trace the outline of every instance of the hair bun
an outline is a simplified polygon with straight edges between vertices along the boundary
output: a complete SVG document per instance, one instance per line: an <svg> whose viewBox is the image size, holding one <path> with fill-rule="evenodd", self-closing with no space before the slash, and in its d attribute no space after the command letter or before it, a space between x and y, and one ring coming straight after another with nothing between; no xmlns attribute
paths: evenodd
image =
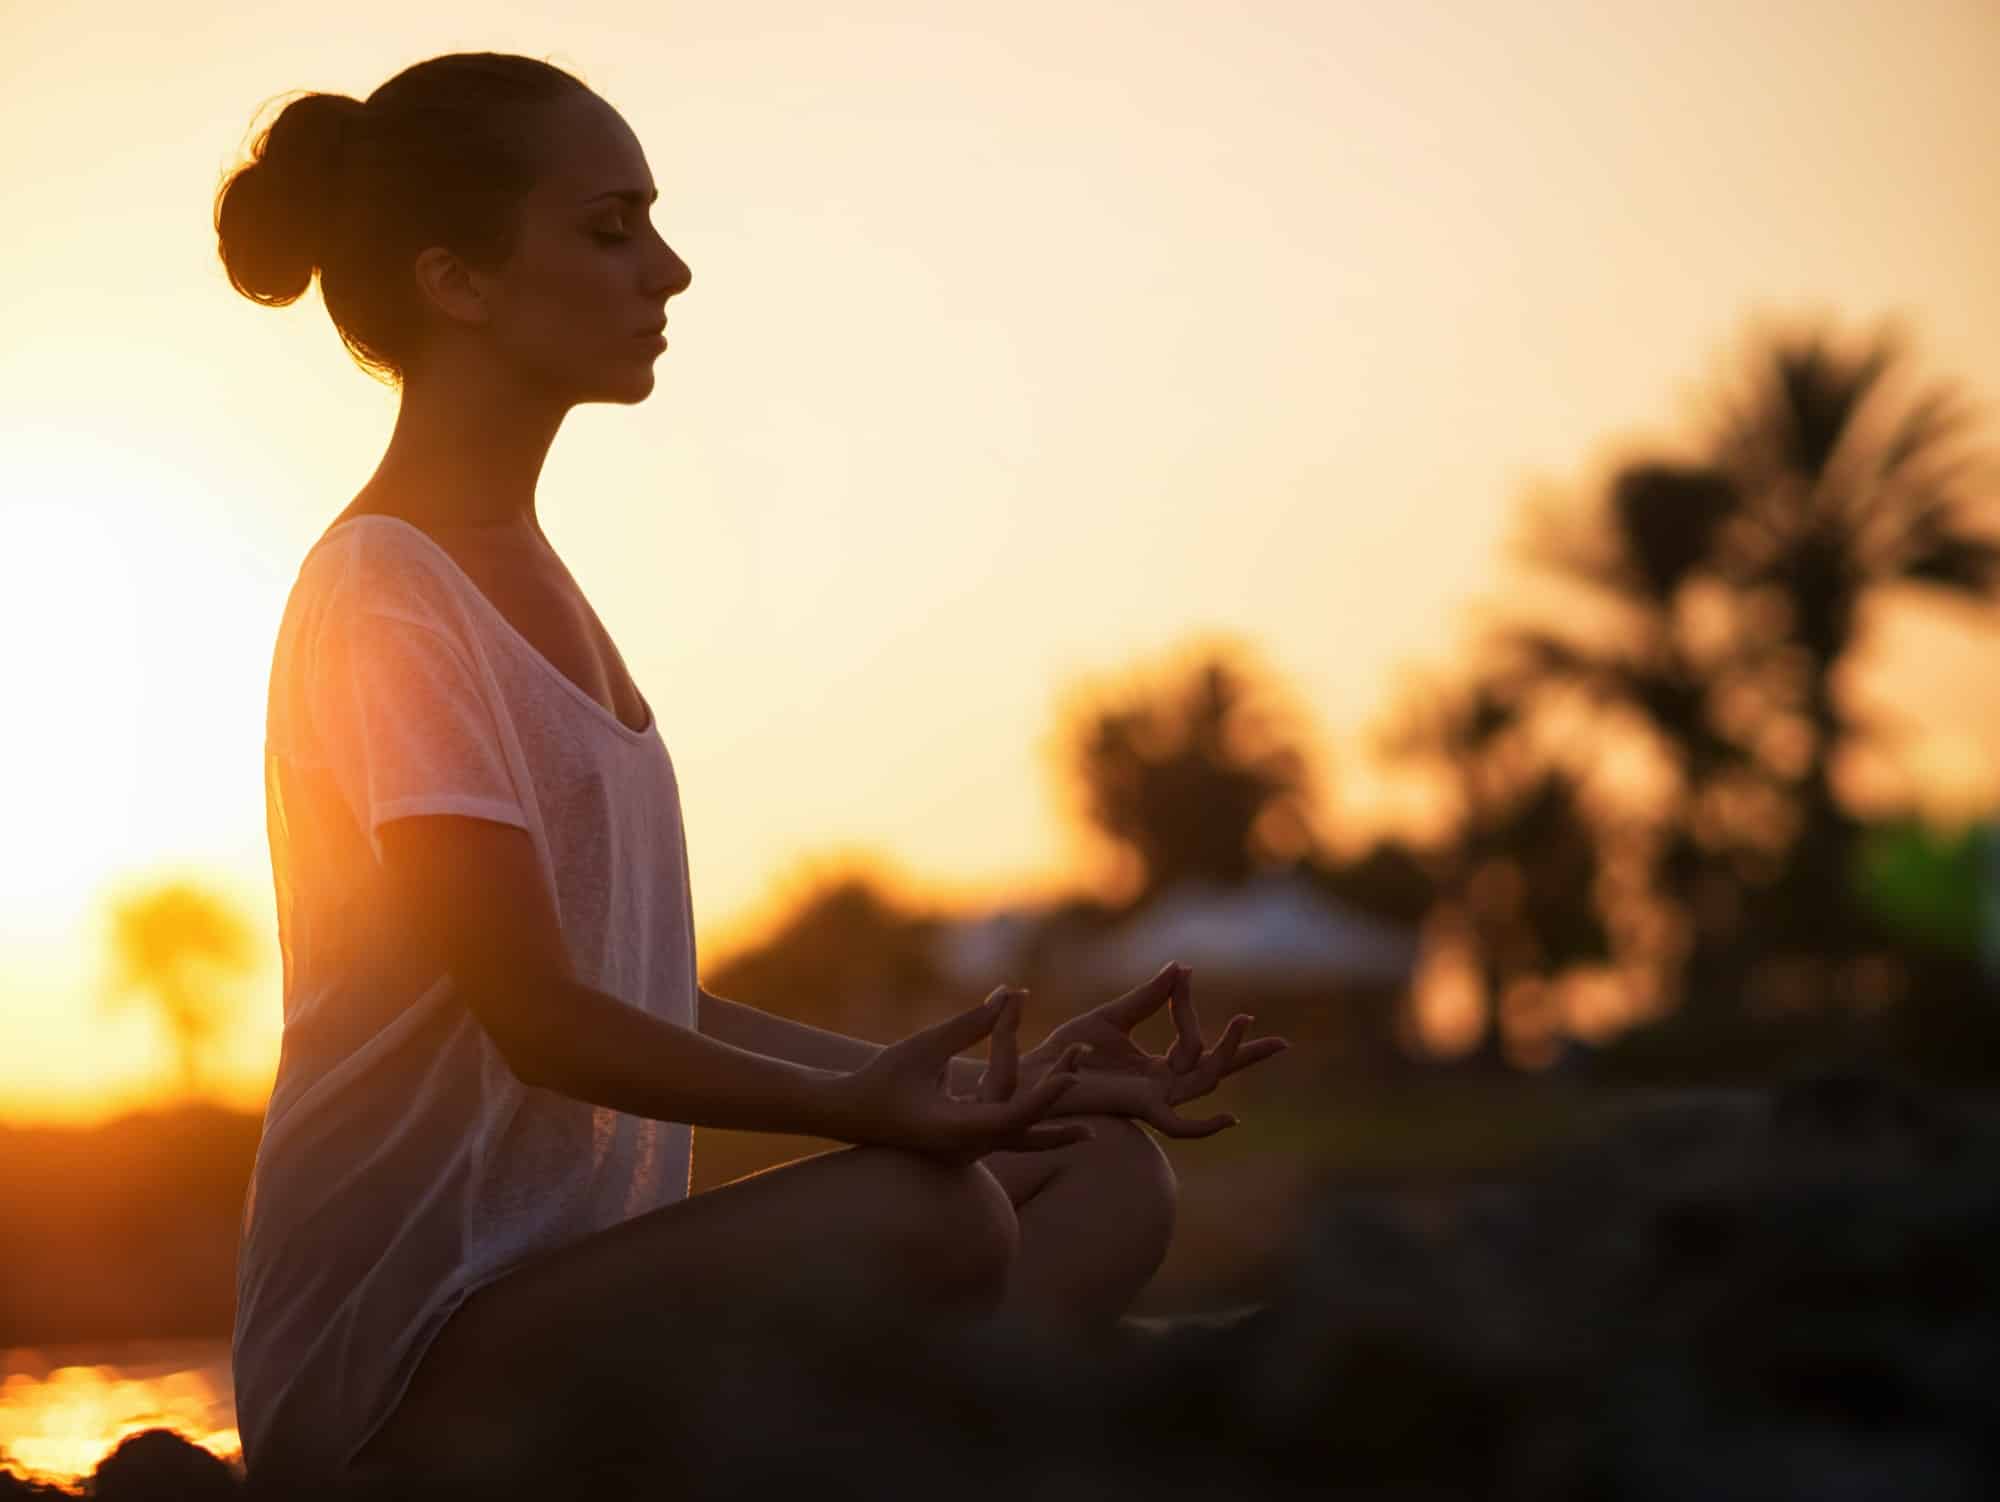
<svg viewBox="0 0 2000 1502"><path fill-rule="evenodd" d="M297 299L308 287L340 208L340 182L345 144L366 112L364 102L342 94L314 93L293 100L253 144L251 161L236 171L219 198L216 224L222 257L233 284L246 295L262 303L281 305Z"/></svg>

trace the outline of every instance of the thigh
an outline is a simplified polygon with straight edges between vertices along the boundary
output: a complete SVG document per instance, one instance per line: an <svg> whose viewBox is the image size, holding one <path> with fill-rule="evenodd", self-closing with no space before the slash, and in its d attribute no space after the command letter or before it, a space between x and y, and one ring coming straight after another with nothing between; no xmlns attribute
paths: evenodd
<svg viewBox="0 0 2000 1502"><path fill-rule="evenodd" d="M465 1457L440 1452L452 1434L474 1448L503 1445L523 1417L539 1413L570 1381L561 1354L643 1329L663 1334L662 1363L675 1361L675 1342L726 1326L736 1312L768 1312L782 1304L880 1311L950 1303L956 1280L1001 1286L1016 1230L1009 1201L993 1174L977 1163L954 1167L891 1149L849 1146L794 1160L643 1214L530 1259L461 1303L430 1346L397 1407L356 1458L358 1466L454 1463Z"/></svg>

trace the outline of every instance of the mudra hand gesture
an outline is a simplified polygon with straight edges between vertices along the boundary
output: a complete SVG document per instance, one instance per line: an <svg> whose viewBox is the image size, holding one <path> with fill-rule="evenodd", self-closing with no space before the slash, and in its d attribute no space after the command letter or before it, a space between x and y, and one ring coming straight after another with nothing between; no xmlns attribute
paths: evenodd
<svg viewBox="0 0 2000 1502"><path fill-rule="evenodd" d="M1055 1124L1045 1120L1058 1099L1077 1084L1076 1066L1085 1049L1081 1043L1051 1051L1029 1081L1019 1076L1016 1034L1025 992L1004 986L996 988L983 1003L885 1047L868 1064L833 1079L829 1088L842 1104L846 1139L855 1143L893 1145L949 1161L970 1162L993 1150L1034 1151L1066 1146L1094 1135L1084 1122ZM949 1088L950 1062L960 1050L991 1034L990 1057L975 1094L959 1096Z"/></svg>
<svg viewBox="0 0 2000 1502"><path fill-rule="evenodd" d="M1024 1088L1034 1085L1082 1044L1085 1051L1073 1058L1078 1082L1063 1093L1058 1114L1100 1113L1139 1117L1169 1137L1209 1136L1239 1121L1228 1112L1193 1121L1178 1115L1173 1107L1207 1094L1226 1076L1286 1050L1289 1042L1277 1036L1243 1041L1253 1018L1243 1013L1232 1018L1215 1047L1205 1048L1191 993L1191 971L1171 963L1157 975L1126 994L1063 1023L1019 1059L1019 1079ZM1131 1041L1130 1031L1171 1000L1177 1039L1167 1054L1150 1054Z"/></svg>

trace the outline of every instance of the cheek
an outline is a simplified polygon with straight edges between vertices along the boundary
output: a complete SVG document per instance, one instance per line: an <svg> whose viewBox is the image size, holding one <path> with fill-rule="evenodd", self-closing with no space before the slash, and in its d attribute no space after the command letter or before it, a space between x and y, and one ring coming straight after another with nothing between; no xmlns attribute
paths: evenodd
<svg viewBox="0 0 2000 1502"><path fill-rule="evenodd" d="M596 246L587 246L542 257L527 288L526 321L532 342L563 347L601 344L605 338L620 331L620 318L631 319L635 298L615 257Z"/></svg>

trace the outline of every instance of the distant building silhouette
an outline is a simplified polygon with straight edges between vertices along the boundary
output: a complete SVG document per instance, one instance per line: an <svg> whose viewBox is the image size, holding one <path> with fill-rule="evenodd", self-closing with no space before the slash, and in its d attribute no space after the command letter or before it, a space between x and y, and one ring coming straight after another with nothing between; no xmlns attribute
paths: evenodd
<svg viewBox="0 0 2000 1502"><path fill-rule="evenodd" d="M1206 976L1252 982L1341 983L1383 987L1408 986L1419 952L1417 931L1364 914L1323 894L1301 877L1267 874L1236 885L1184 880L1111 925L1060 925L1055 906L1013 908L940 928L934 954L939 967L970 991L1049 969L1077 987L1123 989L1139 983L1169 960L1183 962Z"/></svg>

